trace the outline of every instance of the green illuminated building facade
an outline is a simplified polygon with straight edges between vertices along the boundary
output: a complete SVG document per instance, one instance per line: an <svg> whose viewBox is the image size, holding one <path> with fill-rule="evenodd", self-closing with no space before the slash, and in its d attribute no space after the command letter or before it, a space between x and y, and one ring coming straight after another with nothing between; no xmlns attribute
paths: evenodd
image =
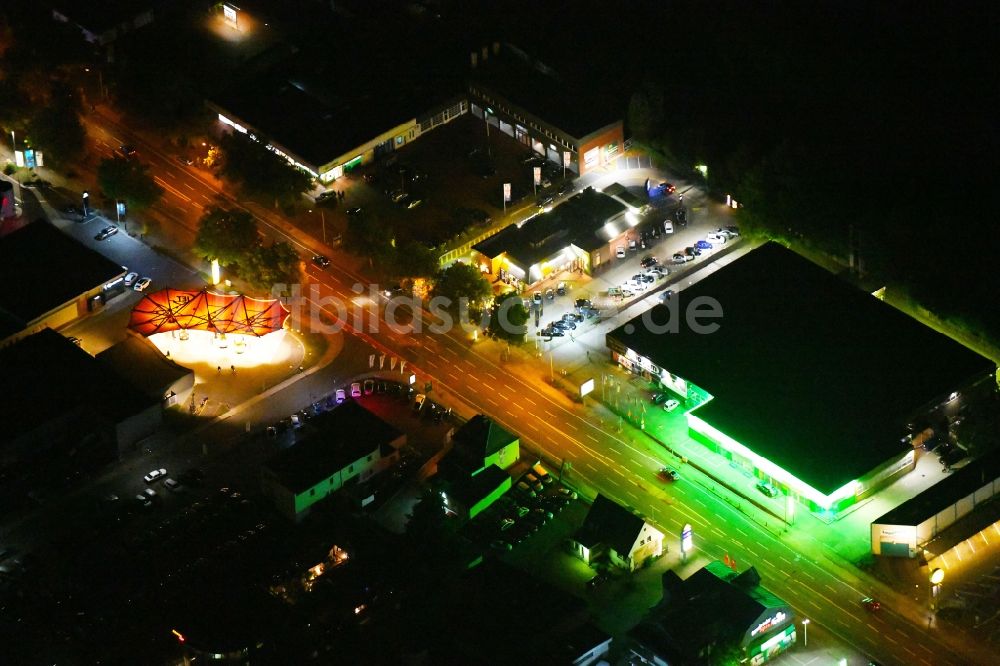
<svg viewBox="0 0 1000 666"><path fill-rule="evenodd" d="M690 436L815 511L833 515L912 470L919 454L912 436L929 428L945 432L949 417L996 389L995 364L776 243L767 243L608 334L607 343L615 361L633 373L642 374L677 396L684 405ZM685 314L698 307L715 309L719 315L700 323L717 325L711 330L698 330Z"/></svg>

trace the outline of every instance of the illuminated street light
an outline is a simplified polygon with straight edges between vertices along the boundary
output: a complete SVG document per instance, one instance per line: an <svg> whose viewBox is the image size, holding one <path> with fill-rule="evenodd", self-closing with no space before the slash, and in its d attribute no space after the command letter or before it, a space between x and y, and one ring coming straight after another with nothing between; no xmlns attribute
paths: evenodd
<svg viewBox="0 0 1000 666"><path fill-rule="evenodd" d="M808 635L807 630L810 620L808 619L803 619L802 621L804 636L803 647L807 647L808 641Z"/></svg>

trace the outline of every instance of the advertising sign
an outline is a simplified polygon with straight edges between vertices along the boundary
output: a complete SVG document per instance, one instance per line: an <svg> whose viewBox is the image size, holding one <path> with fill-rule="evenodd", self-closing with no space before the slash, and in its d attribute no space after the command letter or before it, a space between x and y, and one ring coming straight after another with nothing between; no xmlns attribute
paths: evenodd
<svg viewBox="0 0 1000 666"><path fill-rule="evenodd" d="M505 202L511 202L511 183L503 183L503 196Z"/></svg>
<svg viewBox="0 0 1000 666"><path fill-rule="evenodd" d="M580 385L580 394L582 398L587 395L593 391L595 386L595 380L591 378L587 380Z"/></svg>
<svg viewBox="0 0 1000 666"><path fill-rule="evenodd" d="M568 151L563 151L563 166L567 168L570 166L571 160L571 153Z"/></svg>
<svg viewBox="0 0 1000 666"><path fill-rule="evenodd" d="M533 169L534 184L538 186L541 182L541 167L536 165Z"/></svg>
<svg viewBox="0 0 1000 666"><path fill-rule="evenodd" d="M693 550L693 545L692 526L689 524L685 524L681 533L681 551L685 554Z"/></svg>

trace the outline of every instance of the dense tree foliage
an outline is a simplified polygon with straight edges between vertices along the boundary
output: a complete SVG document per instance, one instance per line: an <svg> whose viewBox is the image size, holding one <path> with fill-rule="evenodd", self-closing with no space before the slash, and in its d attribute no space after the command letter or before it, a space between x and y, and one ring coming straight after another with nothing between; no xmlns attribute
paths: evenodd
<svg viewBox="0 0 1000 666"><path fill-rule="evenodd" d="M478 268L469 264L458 262L438 272L434 279L434 284L431 296L448 298L452 303L448 309L453 313L457 313L460 299L465 298L473 309L477 309L486 303L492 296L492 286L482 275Z"/></svg>
<svg viewBox="0 0 1000 666"><path fill-rule="evenodd" d="M240 132L232 132L225 135L220 142L224 157L220 171L221 175L240 184L248 195L286 204L295 203L303 193L310 189L311 179L308 174L292 166L284 159L266 148L265 140L257 141Z"/></svg>
<svg viewBox="0 0 1000 666"><path fill-rule="evenodd" d="M131 210L141 211L155 204L163 194L163 190L154 181L147 166L136 159L131 159L118 156L102 160L98 166L98 181L104 195L113 200L124 200Z"/></svg>
<svg viewBox="0 0 1000 666"><path fill-rule="evenodd" d="M195 253L207 260L218 259L221 265L228 267L237 266L247 263L247 257L254 253L261 244L256 221L248 212L215 207L207 210L200 221L193 249Z"/></svg>
<svg viewBox="0 0 1000 666"><path fill-rule="evenodd" d="M84 151L86 135L78 114L80 106L79 99L75 92L63 85L54 86L51 102L37 109L29 121L26 139L31 147L44 153L46 164L62 166L70 165L80 157Z"/></svg>
<svg viewBox="0 0 1000 666"><path fill-rule="evenodd" d="M294 248L286 242L276 242L269 246L259 246L248 252L241 266L240 274L253 286L259 289L270 291L274 285L283 284L289 285L301 282L301 260Z"/></svg>
<svg viewBox="0 0 1000 666"><path fill-rule="evenodd" d="M490 336L494 338L516 343L523 342L527 331L527 323L530 315L524 306L520 295L515 292L508 292L497 297L491 310L487 331Z"/></svg>

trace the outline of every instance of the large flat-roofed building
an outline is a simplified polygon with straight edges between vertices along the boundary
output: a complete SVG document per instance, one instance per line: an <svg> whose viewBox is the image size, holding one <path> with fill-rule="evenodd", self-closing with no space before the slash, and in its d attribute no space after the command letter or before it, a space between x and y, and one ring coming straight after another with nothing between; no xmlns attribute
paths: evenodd
<svg viewBox="0 0 1000 666"><path fill-rule="evenodd" d="M676 295L668 305L660 305L607 334L607 343L615 361L631 371L652 377L681 398L691 435L816 510L836 512L911 470L916 459L912 436L930 427L945 430L947 419L965 401L975 401L996 391L996 364L855 287L777 243L764 244ZM718 325L714 333L695 330L685 319L689 308L715 302L722 314L701 323ZM667 323L670 329L653 330Z"/></svg>
<svg viewBox="0 0 1000 666"><path fill-rule="evenodd" d="M0 344L6 344L47 327L60 328L101 307L111 298L124 292L125 268L88 248L44 220L38 220L19 229L0 239L0 281L5 287L0 295Z"/></svg>
<svg viewBox="0 0 1000 666"><path fill-rule="evenodd" d="M378 63L378 72L372 66L345 66L332 60L328 65L297 56L280 63L264 73L253 73L212 95L206 103L222 122L265 143L275 152L323 182L332 181L359 166L388 155L427 132L465 114L469 108L465 96L427 71L415 70L416 63L397 62L398 58L380 58L369 61Z"/></svg>
<svg viewBox="0 0 1000 666"><path fill-rule="evenodd" d="M596 88L593 81L576 79L560 72L513 44L494 42L470 54L471 69L469 77L470 112L540 155L581 175L612 163L622 154L624 141L622 110L624 106L617 96Z"/></svg>
<svg viewBox="0 0 1000 666"><path fill-rule="evenodd" d="M265 494L273 500L277 508L290 519L298 521L305 517L313 505L343 487L363 482L398 459L398 449L405 444L406 435L354 401L348 401L312 419L305 427L309 430L297 444L280 452L265 462L262 468L262 486Z"/></svg>
<svg viewBox="0 0 1000 666"><path fill-rule="evenodd" d="M114 41L123 34L134 31L153 22L156 12L165 0L103 0L97 3L86 0L52 0L52 15L55 20L77 27L86 41L104 46Z"/></svg>
<svg viewBox="0 0 1000 666"><path fill-rule="evenodd" d="M557 272L565 270L580 270L590 275L596 268L610 263L616 245L623 244L628 231L639 221L624 204L589 187L556 207L531 218L520 225L513 224L472 247L472 261L484 273L494 275L518 286L530 286Z"/></svg>
<svg viewBox="0 0 1000 666"><path fill-rule="evenodd" d="M0 509L15 505L30 491L58 485L118 458L121 453L133 448L137 442L153 433L160 424L162 416L161 400L146 396L126 380L59 333L47 328L0 350L0 372L7 389L0 404Z"/></svg>

